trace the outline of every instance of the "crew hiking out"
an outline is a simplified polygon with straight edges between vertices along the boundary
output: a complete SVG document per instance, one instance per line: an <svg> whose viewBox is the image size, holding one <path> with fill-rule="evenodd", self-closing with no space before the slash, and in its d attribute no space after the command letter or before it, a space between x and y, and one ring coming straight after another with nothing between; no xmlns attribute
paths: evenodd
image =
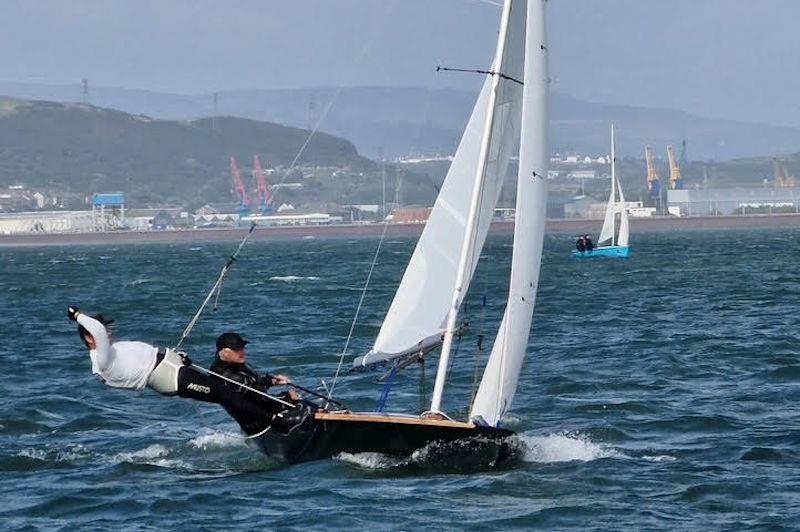
<svg viewBox="0 0 800 532"><path fill-rule="evenodd" d="M219 404L235 419L247 434L257 434L272 426L280 432L289 431L302 422L308 414L307 406L292 406L300 400L292 390L278 398L266 393L270 386L290 384L289 378L283 375L260 377L244 363L246 355L244 347L247 342L236 333L226 333L217 338L217 356L209 371L193 365L188 356L184 353L138 341L126 341L112 342L110 326L113 321L100 314L88 316L75 307L68 307L68 319L78 322L78 333L89 351L93 373L108 386L142 391L146 386L163 395L181 397Z"/></svg>

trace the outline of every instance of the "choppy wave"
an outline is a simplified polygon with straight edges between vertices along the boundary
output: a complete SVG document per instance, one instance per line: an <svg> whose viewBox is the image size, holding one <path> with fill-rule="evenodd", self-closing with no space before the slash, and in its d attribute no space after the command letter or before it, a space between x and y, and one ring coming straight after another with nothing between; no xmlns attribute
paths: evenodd
<svg viewBox="0 0 800 532"><path fill-rule="evenodd" d="M239 447L246 447L245 439L241 434L229 432L213 432L215 433L205 434L192 439L189 443L192 447L203 450L225 449Z"/></svg>
<svg viewBox="0 0 800 532"><path fill-rule="evenodd" d="M610 446L592 442L588 437L578 434L560 433L541 436L522 434L517 436L525 446L524 460L528 462L536 462L545 463L579 461L584 462L607 458L627 458L624 454Z"/></svg>
<svg viewBox="0 0 800 532"><path fill-rule="evenodd" d="M53 462L57 463L66 462L72 462L85 459L91 457L91 453L84 445L69 445L64 448L60 448L55 446L35 447L25 448L17 452L16 456L33 459L44 462Z"/></svg>
<svg viewBox="0 0 800 532"><path fill-rule="evenodd" d="M169 469L185 470L190 471L196 469L189 461L185 460L178 456L172 456L173 451L162 444L153 444L137 451L119 453L109 457L109 461L113 463L126 463L152 466Z"/></svg>
<svg viewBox="0 0 800 532"><path fill-rule="evenodd" d="M673 462L677 460L677 458L673 456L667 455L642 455L641 458L643 460L652 462L661 463Z"/></svg>
<svg viewBox="0 0 800 532"><path fill-rule="evenodd" d="M137 451L118 453L111 458L115 461L124 462L133 462L150 461L159 458L163 458L169 454L169 450L162 444L154 444Z"/></svg>
<svg viewBox="0 0 800 532"><path fill-rule="evenodd" d="M274 281L279 281L291 283L306 280L313 281L317 281L322 278L315 276L301 276L290 275L286 276L273 276L268 279Z"/></svg>

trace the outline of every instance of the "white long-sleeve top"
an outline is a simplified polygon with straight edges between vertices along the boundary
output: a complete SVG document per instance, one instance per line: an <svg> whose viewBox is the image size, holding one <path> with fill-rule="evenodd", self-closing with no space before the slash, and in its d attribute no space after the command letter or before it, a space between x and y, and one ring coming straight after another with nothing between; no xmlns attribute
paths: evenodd
<svg viewBox="0 0 800 532"><path fill-rule="evenodd" d="M157 348L144 342L126 341L111 343L106 329L103 324L91 317L80 313L77 318L78 323L88 330L94 339L96 348L90 351L93 373L100 376L108 386L141 390L146 386L148 378L156 363Z"/></svg>

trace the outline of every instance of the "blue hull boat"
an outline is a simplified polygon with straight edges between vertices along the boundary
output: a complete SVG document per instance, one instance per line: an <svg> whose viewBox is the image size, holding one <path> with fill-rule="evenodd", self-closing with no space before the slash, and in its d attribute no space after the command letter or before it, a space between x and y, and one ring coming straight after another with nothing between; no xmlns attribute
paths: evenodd
<svg viewBox="0 0 800 532"><path fill-rule="evenodd" d="M572 250L572 257L579 258L593 258L610 257L627 258L629 254L629 246L605 246L595 248L591 251L586 251L582 252L577 250Z"/></svg>

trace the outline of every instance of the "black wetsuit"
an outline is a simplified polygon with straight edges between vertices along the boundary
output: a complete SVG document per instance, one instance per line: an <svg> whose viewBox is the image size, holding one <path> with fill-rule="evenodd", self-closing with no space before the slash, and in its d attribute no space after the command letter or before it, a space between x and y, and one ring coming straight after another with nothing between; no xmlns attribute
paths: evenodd
<svg viewBox="0 0 800 532"><path fill-rule="evenodd" d="M585 242L583 238L579 238L576 243L576 247L577 251L582 252L584 252L586 248Z"/></svg>
<svg viewBox="0 0 800 532"><path fill-rule="evenodd" d="M286 406L278 402L212 375L213 389L222 400L219 401L228 414L236 420L244 432L251 435L261 432L272 424L274 415L285 410ZM259 391L267 393L273 378L269 373L259 378L257 373L245 364L241 364L226 362L217 357L210 367L210 371Z"/></svg>
<svg viewBox="0 0 800 532"><path fill-rule="evenodd" d="M244 432L250 435L261 432L273 422L274 415L288 409L285 405L222 379L186 365L180 369L178 377L178 395L182 397L219 404L238 422ZM209 369L213 372L257 390L267 393L272 377L267 373L261 378L250 368L244 364L227 363L217 358Z"/></svg>
<svg viewBox="0 0 800 532"><path fill-rule="evenodd" d="M585 250L591 252L594 248L595 247L593 242L590 238L586 238L585 245Z"/></svg>

